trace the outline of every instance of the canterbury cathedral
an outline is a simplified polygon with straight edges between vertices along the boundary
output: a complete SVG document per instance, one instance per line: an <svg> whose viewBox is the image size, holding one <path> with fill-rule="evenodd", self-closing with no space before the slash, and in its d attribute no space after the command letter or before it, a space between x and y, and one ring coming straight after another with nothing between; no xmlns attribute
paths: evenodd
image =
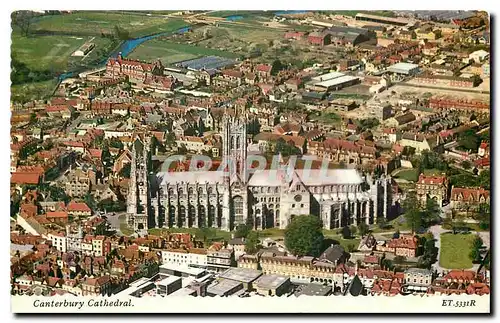
<svg viewBox="0 0 500 323"><path fill-rule="evenodd" d="M308 215L320 217L325 229L341 228L346 225L357 225L362 222L369 224L375 223L377 217L387 217L388 209L392 203L390 179L383 176L377 179L363 175L355 169L301 169L297 170L284 167L275 169L252 170L247 168L247 117L243 114L234 116L224 115L223 120L222 142L223 146L223 165L234 165L227 170L208 171L202 170L152 173L147 138L143 141L137 139L132 148L131 176L127 206L128 222L136 231L150 228L191 227L212 227L230 231L240 224L250 224L258 230L274 227L284 229L296 215Z"/></svg>

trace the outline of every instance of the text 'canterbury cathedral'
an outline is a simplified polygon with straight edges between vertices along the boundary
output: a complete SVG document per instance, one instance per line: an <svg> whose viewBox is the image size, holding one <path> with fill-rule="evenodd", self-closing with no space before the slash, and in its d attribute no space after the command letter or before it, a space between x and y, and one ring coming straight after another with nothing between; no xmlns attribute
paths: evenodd
<svg viewBox="0 0 500 323"><path fill-rule="evenodd" d="M136 231L151 228L193 228L210 227L230 231L240 224L249 224L258 230L269 228L285 229L295 215L320 216L325 229L333 229L361 223L373 224L379 216L387 218L388 208L392 205L390 179L384 176L377 178L371 175L364 175L354 169L294 169L282 167L276 169L248 170L247 165L247 117L243 114L223 117L223 164L228 165L232 163L231 171L192 170L180 172L152 172L150 147L147 137L142 140L138 139L133 143L131 173L127 210L128 222Z"/></svg>

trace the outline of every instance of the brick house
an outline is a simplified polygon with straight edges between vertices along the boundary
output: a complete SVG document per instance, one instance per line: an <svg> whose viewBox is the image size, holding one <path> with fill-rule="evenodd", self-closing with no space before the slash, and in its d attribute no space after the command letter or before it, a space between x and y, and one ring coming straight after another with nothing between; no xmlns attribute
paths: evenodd
<svg viewBox="0 0 500 323"><path fill-rule="evenodd" d="M449 183L447 178L445 174L438 176L427 176L423 174L420 174L419 179L416 185L417 197L424 206L428 198L435 199L438 205L442 206L443 202L448 199L448 187Z"/></svg>

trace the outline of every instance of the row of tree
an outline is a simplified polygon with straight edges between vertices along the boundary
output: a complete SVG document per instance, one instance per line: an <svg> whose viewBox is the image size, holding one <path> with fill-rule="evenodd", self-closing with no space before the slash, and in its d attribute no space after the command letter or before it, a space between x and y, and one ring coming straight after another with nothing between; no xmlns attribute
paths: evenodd
<svg viewBox="0 0 500 323"><path fill-rule="evenodd" d="M439 221L441 213L441 209L436 200L430 198L426 199L426 202L424 208L421 207L421 204L417 197L416 191L409 191L406 196L406 199L403 201L402 206L404 212L404 216L407 223L410 224L412 232L414 233L421 229L427 229L430 225Z"/></svg>

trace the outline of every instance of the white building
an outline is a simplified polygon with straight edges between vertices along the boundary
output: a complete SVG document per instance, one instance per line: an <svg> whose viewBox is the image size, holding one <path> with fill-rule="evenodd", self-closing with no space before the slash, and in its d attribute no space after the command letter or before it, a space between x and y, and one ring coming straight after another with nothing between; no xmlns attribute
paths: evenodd
<svg viewBox="0 0 500 323"><path fill-rule="evenodd" d="M419 65L415 64L400 62L400 63L395 64L386 69L388 70L387 71L398 74L406 75L411 76L418 74L420 72Z"/></svg>
<svg viewBox="0 0 500 323"><path fill-rule="evenodd" d="M478 50L474 52L473 51L470 55L469 53L469 59L474 61L474 62L478 63L482 62L488 58L489 58L490 53L484 50Z"/></svg>
<svg viewBox="0 0 500 323"><path fill-rule="evenodd" d="M66 252L67 250L67 244L66 237L65 235L61 233L57 233L53 232L48 234L48 238L51 240L52 244L52 246L56 247L58 251Z"/></svg>
<svg viewBox="0 0 500 323"><path fill-rule="evenodd" d="M188 250L190 251L182 250L164 250L160 253L162 253L162 264L180 265L184 265L191 266L189 265L206 266L207 264L207 255L205 249L196 249L194 250Z"/></svg>

